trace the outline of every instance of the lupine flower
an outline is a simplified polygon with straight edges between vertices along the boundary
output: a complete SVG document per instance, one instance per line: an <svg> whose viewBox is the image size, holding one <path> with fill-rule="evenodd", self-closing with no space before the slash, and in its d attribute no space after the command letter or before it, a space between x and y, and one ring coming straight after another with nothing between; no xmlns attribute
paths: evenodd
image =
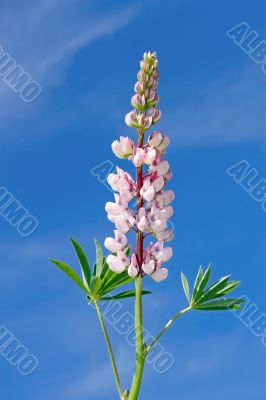
<svg viewBox="0 0 266 400"><path fill-rule="evenodd" d="M164 280L168 277L168 269L164 268L157 268L159 269L155 270L151 276L154 281L156 282L160 282Z"/></svg>
<svg viewBox="0 0 266 400"><path fill-rule="evenodd" d="M129 276L133 278L137 276L139 272L139 269L137 259L135 254L132 254L131 261L131 262L128 268L128 272Z"/></svg>
<svg viewBox="0 0 266 400"><path fill-rule="evenodd" d="M111 270L114 272L120 273L124 271L130 263L130 261L129 259L122 250L118 250L117 252L117 256L112 255L108 255L106 260Z"/></svg>
<svg viewBox="0 0 266 400"><path fill-rule="evenodd" d="M105 246L110 252L115 253L119 250L121 250L125 248L127 244L127 238L124 234L117 230L114 231L115 235L115 238L111 238L111 237L106 238L104 244Z"/></svg>
<svg viewBox="0 0 266 400"><path fill-rule="evenodd" d="M116 173L112 173L107 177L107 182L115 192L115 202L106 202L106 208L108 219L116 225L115 238L109 237L105 239L105 246L111 253L107 258L107 262L112 270L118 273L127 270L130 277L135 278L138 274L151 276L154 281L159 282L167 278L168 270L161 265L172 257L172 247L164 247L164 242L172 240L173 234L167 223L173 214L173 208L169 205L174 198L172 190L164 190L166 183L170 180L172 175L168 161L162 159L169 144L169 138L160 131L155 131L150 134L145 144L144 139L144 134L151 126L158 122L161 116L161 112L158 107L159 96L156 91L158 84L159 73L157 68L158 64L156 53L146 52L140 64L140 70L137 75L138 80L134 86L135 93L130 102L135 109L126 114L125 121L128 126L136 128L139 142L135 143L128 137L122 137L112 143L112 149L117 158L128 158L138 170L136 183L128 173L117 167ZM138 232L138 238L142 235L141 247L143 244L144 235L154 235L155 243L151 242L147 249L143 248L141 253L137 244L135 251L133 246L128 246L125 234L132 230ZM125 254L125 248L131 248L131 255L129 259ZM129 209L129 203L135 199L135 210Z"/></svg>
<svg viewBox="0 0 266 400"><path fill-rule="evenodd" d="M112 146L111 146L114 153L118 158L128 158L130 159L134 151L134 142L128 137L122 137L121 135L120 140L121 141L115 140L112 144Z"/></svg>

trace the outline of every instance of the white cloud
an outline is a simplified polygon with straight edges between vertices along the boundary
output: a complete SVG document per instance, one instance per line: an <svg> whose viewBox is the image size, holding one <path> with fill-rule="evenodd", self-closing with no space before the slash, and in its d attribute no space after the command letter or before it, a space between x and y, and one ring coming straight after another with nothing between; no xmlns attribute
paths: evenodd
<svg viewBox="0 0 266 400"><path fill-rule="evenodd" d="M259 142L265 139L265 119L264 115L265 101L263 84L265 83L265 76L256 64L256 66L243 71L236 71L228 73L221 78L211 83L204 82L190 88L186 91L186 98L183 98L181 103L164 113L164 125L171 136L173 142L181 146L194 145L214 145L227 144L250 141Z"/></svg>
<svg viewBox="0 0 266 400"><path fill-rule="evenodd" d="M56 1L52 0L40 0L38 1L21 2L15 1L7 6L3 3L0 7L0 29L1 45L16 61L20 65L30 74L32 78L40 83L44 90L48 89L63 82L68 68L77 52L101 38L110 36L122 28L133 22L141 7L137 4L126 6L113 3L111 8L107 1L101 0L97 2L92 0L85 5L81 0ZM0 80L0 109L1 117L8 117L15 112L17 117L26 113L29 109L28 105L24 105L22 101L4 82ZM30 104L30 114L34 113L36 105ZM103 6L100 13L98 10L99 5Z"/></svg>

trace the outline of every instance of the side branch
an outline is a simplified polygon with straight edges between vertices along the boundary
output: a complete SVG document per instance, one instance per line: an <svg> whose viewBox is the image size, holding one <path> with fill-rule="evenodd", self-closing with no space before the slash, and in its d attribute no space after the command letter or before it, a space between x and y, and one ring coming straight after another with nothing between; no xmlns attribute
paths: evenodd
<svg viewBox="0 0 266 400"><path fill-rule="evenodd" d="M190 310L191 310L191 307L187 307L178 313L173 316L164 327L160 332L155 338L149 346L147 347L145 355L149 354L148 353L155 344L161 337L164 333L172 324L176 319Z"/></svg>

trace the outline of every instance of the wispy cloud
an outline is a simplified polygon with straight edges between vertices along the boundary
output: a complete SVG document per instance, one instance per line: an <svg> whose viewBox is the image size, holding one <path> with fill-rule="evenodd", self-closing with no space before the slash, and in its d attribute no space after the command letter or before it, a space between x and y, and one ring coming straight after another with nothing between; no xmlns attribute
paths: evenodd
<svg viewBox="0 0 266 400"><path fill-rule="evenodd" d="M93 0L85 4L80 0L75 1L71 0L63 1L46 0L30 1L22 2L16 1L7 5L4 1L0 8L0 30L1 46L31 75L33 79L39 81L43 88L44 93L47 93L48 89L62 83L68 68L77 52L101 38L107 37L133 22L135 18L141 9L139 3L128 5L116 1L110 6L107 1L101 0L97 2ZM5 117L14 116L14 110L18 116L28 110L7 86L4 82L0 82L0 116ZM32 114L36 106L30 108Z"/></svg>
<svg viewBox="0 0 266 400"><path fill-rule="evenodd" d="M252 68L246 70L229 72L220 78L213 82L204 82L190 88L186 92L186 96L182 98L182 103L165 112L166 129L170 131L173 138L173 142L181 146L196 145L214 145L252 141L259 142L265 139L264 94L263 84L265 79L265 75Z"/></svg>

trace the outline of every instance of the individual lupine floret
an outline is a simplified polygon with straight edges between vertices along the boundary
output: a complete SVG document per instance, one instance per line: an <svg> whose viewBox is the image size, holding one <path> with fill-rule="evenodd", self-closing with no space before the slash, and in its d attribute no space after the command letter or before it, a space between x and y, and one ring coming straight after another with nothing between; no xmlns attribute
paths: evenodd
<svg viewBox="0 0 266 400"><path fill-rule="evenodd" d="M173 248L169 247L164 248L164 244L163 240L160 240L152 246L151 251L151 255L153 255L157 261L161 261L165 262L169 260L172 256L173 254L172 249Z"/></svg>
<svg viewBox="0 0 266 400"><path fill-rule="evenodd" d="M149 170L153 172L156 172L157 176L165 176L168 172L170 168L168 161L164 160L165 161L161 161L157 162L158 163L153 162L150 167Z"/></svg>
<svg viewBox="0 0 266 400"><path fill-rule="evenodd" d="M119 141L117 140L114 141L111 146L114 153L118 158L126 158L131 159L134 152L134 150L135 146L133 141L128 137L126 137L120 136L120 140Z"/></svg>
<svg viewBox="0 0 266 400"><path fill-rule="evenodd" d="M135 219L128 209L128 207L127 203L121 203L120 200L120 196L119 196L115 194L115 198L116 202L107 202L105 208L108 214L107 215L108 219L115 224L117 230L123 233L127 233L135 224Z"/></svg>
<svg viewBox="0 0 266 400"><path fill-rule="evenodd" d="M131 257L131 261L129 266L128 269L128 273L131 278L135 278L139 273L139 268L136 255L134 252Z"/></svg>
<svg viewBox="0 0 266 400"><path fill-rule="evenodd" d="M121 232L117 230L114 230L115 236L115 238L109 237L106 238L104 244L105 246L110 252L115 253L119 250L123 250L127 245L127 237Z"/></svg>
<svg viewBox="0 0 266 400"><path fill-rule="evenodd" d="M162 152L167 148L170 142L169 138L160 131L156 131L152 132L148 139L148 145L153 147Z"/></svg>
<svg viewBox="0 0 266 400"><path fill-rule="evenodd" d="M144 164L151 165L154 161L156 158L156 150L151 147L147 148L135 148L134 154L132 158L132 161L135 166L138 167Z"/></svg>
<svg viewBox="0 0 266 400"><path fill-rule="evenodd" d="M160 267L156 269L151 276L154 281L157 282L161 282L166 279L167 279L168 275L168 269L166 268L160 268Z"/></svg>
<svg viewBox="0 0 266 400"><path fill-rule="evenodd" d="M129 202L136 194L136 186L134 181L130 175L128 173L117 167L117 173L112 173L107 177L107 181L113 190L119 192L124 201Z"/></svg>
<svg viewBox="0 0 266 400"><path fill-rule="evenodd" d="M148 116L152 118L152 125L157 123L160 119L161 117L161 113L160 109L159 109L155 107L151 107L149 111L148 112Z"/></svg>
<svg viewBox="0 0 266 400"><path fill-rule="evenodd" d="M157 283L167 278L168 274L168 270L165 268L161 268L163 262L169 260L172 256L172 250L170 247L166 248L163 248L163 241L159 241L155 244L151 243L147 250L146 249L144 261L142 265L142 269L146 274L151 276Z"/></svg>
<svg viewBox="0 0 266 400"><path fill-rule="evenodd" d="M165 184L165 182L162 176L157 176L156 172L155 174L147 176L144 180L143 186L142 187L140 191L141 196L147 201L150 201L154 199L156 192L158 192L162 190Z"/></svg>
<svg viewBox="0 0 266 400"><path fill-rule="evenodd" d="M118 250L116 256L112 254L108 255L106 259L107 263L108 263L109 267L113 272L120 273L126 270L130 263L130 260L122 250Z"/></svg>

